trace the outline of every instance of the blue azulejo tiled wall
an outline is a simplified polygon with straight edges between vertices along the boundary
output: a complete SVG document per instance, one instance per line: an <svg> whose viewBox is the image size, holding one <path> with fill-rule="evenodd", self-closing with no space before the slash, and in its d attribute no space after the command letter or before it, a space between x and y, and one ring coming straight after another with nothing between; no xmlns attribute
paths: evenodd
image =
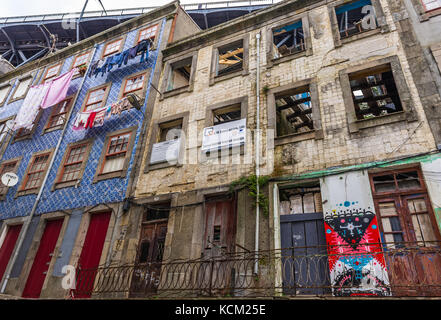
<svg viewBox="0 0 441 320"><path fill-rule="evenodd" d="M37 208L36 214L84 207L103 203L118 202L123 200L128 186L129 175L133 167L134 156L141 131L145 113L146 102L141 110L132 109L124 112L119 116L114 116L105 122L103 126L79 131L72 130L75 115L79 112L88 90L95 87L108 82L112 83L108 98L107 104L117 101L123 79L129 75L147 69L152 69L148 81L145 102L150 92L150 85L156 63L157 50L149 52L149 59L144 63L140 63L138 57L129 61L127 65L112 70L102 76L93 77L78 78L73 80L69 89L68 95L73 94L80 90L58 152L55 156L53 164ZM137 127L134 146L132 150L126 178L114 178L92 183L104 145L105 138L108 133L133 126ZM31 139L27 139L10 144L3 155L2 161L18 157L23 157L17 173L21 181L33 153L55 148L63 130L59 130L43 134L43 130L51 111L51 107L45 110ZM52 191L52 187L54 182L65 151L70 143L90 138L94 140L80 184L76 187L63 188ZM15 198L18 186L11 187L4 201L0 201L0 220L27 215L31 212L37 195L28 195ZM16 114L23 100L4 106L0 112L0 120ZM137 30L133 30L127 34L124 45L124 50L134 46ZM105 44L98 44L92 62L100 58ZM64 61L61 73L67 72L71 65L73 56ZM158 36L158 43L162 42L164 21L163 19Z"/></svg>

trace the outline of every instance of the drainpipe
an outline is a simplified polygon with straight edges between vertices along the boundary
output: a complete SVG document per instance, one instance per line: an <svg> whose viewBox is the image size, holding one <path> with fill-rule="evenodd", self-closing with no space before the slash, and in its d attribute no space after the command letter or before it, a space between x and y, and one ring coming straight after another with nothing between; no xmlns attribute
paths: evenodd
<svg viewBox="0 0 441 320"><path fill-rule="evenodd" d="M259 207L259 197L260 187L258 182L260 173L260 123L260 32L256 34L256 48L257 52L256 63L256 123L255 144L256 154L255 159L256 189L257 193L256 198L256 216L255 239L255 257L254 274L257 275L258 273L258 261L259 239L259 214L260 216Z"/></svg>
<svg viewBox="0 0 441 320"><path fill-rule="evenodd" d="M79 89L78 89L68 117L67 117L65 125L58 141L44 178L31 212L24 224L23 229L21 233L12 259L9 263L6 271L6 276L3 283L0 293L4 293L7 284L11 274L12 268L15 263L19 253L28 229L37 207L46 183L51 170L55 159L68 125L70 119L74 109L74 107L80 92L88 75L91 64L95 55L97 46L95 46L91 56L89 65L80 85Z"/></svg>

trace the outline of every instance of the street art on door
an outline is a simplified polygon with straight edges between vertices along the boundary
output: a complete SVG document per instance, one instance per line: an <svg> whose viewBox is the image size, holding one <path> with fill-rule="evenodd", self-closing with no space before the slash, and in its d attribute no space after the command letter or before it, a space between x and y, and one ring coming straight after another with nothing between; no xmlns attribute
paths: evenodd
<svg viewBox="0 0 441 320"><path fill-rule="evenodd" d="M368 207L363 209L358 206L358 201L352 202L347 201L340 203L334 207L342 209L333 209L329 212L325 212L324 218L326 239L328 247L328 257L334 296L375 295L381 296L390 295L388 276L384 257L381 251L380 238L376 216L372 208Z"/></svg>
<svg viewBox="0 0 441 320"><path fill-rule="evenodd" d="M325 234L327 243L331 285L335 296L375 295L385 296L390 294L390 288L387 268L380 243L380 236L368 174L366 171L355 171L342 174L329 176L321 178L321 189L323 205Z"/></svg>

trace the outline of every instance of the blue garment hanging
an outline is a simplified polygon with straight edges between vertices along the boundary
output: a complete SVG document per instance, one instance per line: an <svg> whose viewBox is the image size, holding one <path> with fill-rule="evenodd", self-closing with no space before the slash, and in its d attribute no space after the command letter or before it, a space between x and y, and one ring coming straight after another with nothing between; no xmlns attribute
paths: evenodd
<svg viewBox="0 0 441 320"><path fill-rule="evenodd" d="M359 8L360 8L367 5L371 5L371 1L369 0L358 0L360 1L353 2L336 8L335 11L337 15L341 13Z"/></svg>

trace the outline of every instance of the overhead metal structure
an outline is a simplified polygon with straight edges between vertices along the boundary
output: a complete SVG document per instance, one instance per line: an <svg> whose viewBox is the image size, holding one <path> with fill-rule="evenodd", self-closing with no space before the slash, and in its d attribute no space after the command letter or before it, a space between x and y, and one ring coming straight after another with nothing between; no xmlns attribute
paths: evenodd
<svg viewBox="0 0 441 320"><path fill-rule="evenodd" d="M155 9L159 7L147 7L124 9L102 10L96 11L85 11L87 0L81 12L8 17L0 18L0 55L16 67L43 56L49 52L60 49L112 27L120 23ZM253 11L261 9L281 1L279 0L238 0L206 3L180 4L199 26L202 30L236 18Z"/></svg>

